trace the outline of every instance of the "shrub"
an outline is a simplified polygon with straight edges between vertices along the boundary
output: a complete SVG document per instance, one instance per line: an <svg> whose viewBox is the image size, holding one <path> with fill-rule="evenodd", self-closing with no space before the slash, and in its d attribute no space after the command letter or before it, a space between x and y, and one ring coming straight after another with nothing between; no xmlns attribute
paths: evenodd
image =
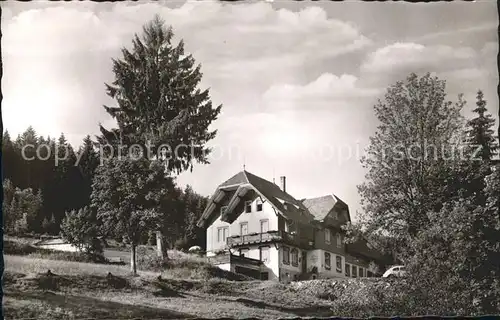
<svg viewBox="0 0 500 320"><path fill-rule="evenodd" d="M99 239L99 227L100 222L97 217L97 213L89 207L85 207L77 211L73 210L65 215L67 216L63 220L61 226L61 235L72 244L90 254L100 254L103 250L101 242Z"/></svg>
<svg viewBox="0 0 500 320"><path fill-rule="evenodd" d="M15 241L8 240L4 240L4 254L15 255L27 255L31 253L35 252L38 250L44 250L49 251L49 250L37 248L27 243L23 243Z"/></svg>
<svg viewBox="0 0 500 320"><path fill-rule="evenodd" d="M143 270L159 272L165 269L166 267L166 260L153 254L149 253L150 254L137 254L136 258L137 263L137 267L139 270Z"/></svg>
<svg viewBox="0 0 500 320"><path fill-rule="evenodd" d="M182 238L177 240L176 240L174 244L174 248L178 250L186 252L189 248L189 242L186 238Z"/></svg>
<svg viewBox="0 0 500 320"><path fill-rule="evenodd" d="M102 255L96 254L92 254L76 252L71 252L55 251L48 250L44 251L35 251L27 256L31 258L36 258L54 260L58 260L78 262L97 263L107 263L106 259Z"/></svg>
<svg viewBox="0 0 500 320"><path fill-rule="evenodd" d="M300 282L293 282L288 285L288 289L294 292L300 296L312 296L324 300L330 300L329 304L333 314L345 317L369 317L375 315L379 316L410 315L418 314L412 306L412 300L407 296L406 291L407 281L400 279L390 280L379 278L373 279L325 279Z"/></svg>

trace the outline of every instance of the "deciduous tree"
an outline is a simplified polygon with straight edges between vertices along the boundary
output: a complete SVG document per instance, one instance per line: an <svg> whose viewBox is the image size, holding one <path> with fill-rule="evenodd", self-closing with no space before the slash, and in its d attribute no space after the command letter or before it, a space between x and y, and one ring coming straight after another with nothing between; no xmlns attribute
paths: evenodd
<svg viewBox="0 0 500 320"><path fill-rule="evenodd" d="M439 211L444 200L451 196L447 191L450 167L454 166L453 156L457 157L456 148L461 141L457 135L465 124L459 113L465 103L460 95L456 103L446 100L445 82L428 74L421 77L411 73L405 81L398 82L387 90L384 100L377 103L374 108L375 114L379 121L378 129L370 141L367 158L362 159L362 164L368 171L366 182L358 187L365 212L363 219L371 232L383 230L393 237L400 247L404 247L422 230L429 226L428 214L433 211Z"/></svg>
<svg viewBox="0 0 500 320"><path fill-rule="evenodd" d="M102 246L100 240L100 230L99 230L101 223L97 217L97 212L89 207L85 207L78 210L73 210L67 213L61 225L61 235L69 242L81 250L89 254L102 254Z"/></svg>
<svg viewBox="0 0 500 320"><path fill-rule="evenodd" d="M143 158L137 160L112 158L98 168L94 180L91 199L93 208L97 211L97 219L101 220L104 228L111 231L116 235L124 235L131 245L131 271L136 275L136 247L144 233L152 229L157 231L164 215L159 209L160 200L174 187L173 179L165 175L165 167L158 161L153 161Z"/></svg>

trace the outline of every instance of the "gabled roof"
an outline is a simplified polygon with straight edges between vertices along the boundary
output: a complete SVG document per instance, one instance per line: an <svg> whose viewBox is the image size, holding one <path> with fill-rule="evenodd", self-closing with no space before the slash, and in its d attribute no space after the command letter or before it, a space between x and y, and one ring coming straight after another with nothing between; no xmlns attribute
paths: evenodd
<svg viewBox="0 0 500 320"><path fill-rule="evenodd" d="M275 209L285 218L291 220L304 223L308 223L313 222L314 218L303 204L292 196L282 190L277 185L244 170L235 175L224 182L219 186L216 192L212 197L209 204L203 214L198 223L200 226L212 213L215 207L210 204L215 202L215 198L221 194L219 192L231 187L235 187L248 184L261 196L266 200L270 202Z"/></svg>
<svg viewBox="0 0 500 320"><path fill-rule="evenodd" d="M340 210L345 209L347 212L347 221L350 221L350 218L347 204L340 199L336 196L332 194L324 196L308 199L304 199L302 202L304 205L314 217L315 220L319 221L323 221L335 208Z"/></svg>
<svg viewBox="0 0 500 320"><path fill-rule="evenodd" d="M250 183L249 182L245 173L245 171L242 171L227 180L221 184L220 183L219 188L231 186L238 185L246 183Z"/></svg>
<svg viewBox="0 0 500 320"><path fill-rule="evenodd" d="M303 200L303 204L305 205L316 220L321 221L330 213L334 206L336 201L332 195L325 196Z"/></svg>

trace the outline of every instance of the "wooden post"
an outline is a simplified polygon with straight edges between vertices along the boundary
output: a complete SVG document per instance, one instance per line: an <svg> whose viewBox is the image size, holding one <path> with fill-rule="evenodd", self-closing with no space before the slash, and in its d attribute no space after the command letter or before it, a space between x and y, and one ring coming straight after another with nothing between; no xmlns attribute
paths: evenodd
<svg viewBox="0 0 500 320"><path fill-rule="evenodd" d="M136 255L136 244L132 243L131 244L131 271L135 277L137 274Z"/></svg>
<svg viewBox="0 0 500 320"><path fill-rule="evenodd" d="M163 253L163 238L161 232L162 231L156 231L156 237L157 255L159 257L164 258Z"/></svg>
<svg viewBox="0 0 500 320"><path fill-rule="evenodd" d="M168 259L168 249L166 241L165 242L165 237L163 236L161 231L156 231L156 239L157 245L156 243L157 249L157 256L162 258L163 259Z"/></svg>

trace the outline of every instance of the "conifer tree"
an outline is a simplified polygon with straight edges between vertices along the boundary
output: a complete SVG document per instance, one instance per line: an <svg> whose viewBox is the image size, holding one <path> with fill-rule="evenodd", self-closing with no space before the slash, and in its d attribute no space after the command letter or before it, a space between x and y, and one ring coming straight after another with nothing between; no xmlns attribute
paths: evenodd
<svg viewBox="0 0 500 320"><path fill-rule="evenodd" d="M484 94L480 89L477 94L476 108L472 111L478 116L468 121L468 143L474 148L481 148L477 154L477 157L485 161L489 161L496 155L498 148L497 140L494 134L495 119L488 112L486 107L487 103L484 99Z"/></svg>
<svg viewBox="0 0 500 320"><path fill-rule="evenodd" d="M167 144L172 152L178 147L175 157L171 154L167 164L168 172L181 172L192 167L194 160L205 164L210 150L206 147L206 143L215 137L216 131L208 130L209 125L215 120L220 112L221 106L213 108L208 89L202 90L198 87L202 77L201 65L195 65L195 61L191 54L186 55L182 39L176 46L173 42L174 33L171 27L166 27L162 18L157 17L143 27L143 34L141 38L137 35L134 37L132 50L122 49L123 59L113 60L113 70L116 80L111 84L106 84L107 94L118 102L116 107L105 106L105 110L118 121L118 129L108 130L101 126L102 137L98 141L107 143L138 144L145 146L149 140L154 155L158 155L160 146ZM190 148L180 147L184 145Z"/></svg>
<svg viewBox="0 0 500 320"><path fill-rule="evenodd" d="M472 197L475 204L484 206L487 200L485 192L486 184L486 177L492 173L492 159L496 155L498 148L498 144L495 137L493 128L495 124L495 120L488 112L482 91L480 89L477 93L476 107L473 111L477 116L467 122L466 142L467 148L466 158L462 162L460 175L463 177L461 183L463 187L463 197L467 198Z"/></svg>
<svg viewBox="0 0 500 320"><path fill-rule="evenodd" d="M79 190L78 208L84 207L90 205L90 197L92 190L92 181L95 174L95 170L99 164L99 157L98 153L95 149L94 143L88 134L83 140L83 144L80 148L78 154L79 161L77 165L79 170L81 180Z"/></svg>
<svg viewBox="0 0 500 320"><path fill-rule="evenodd" d="M122 48L122 59L113 59L113 69L115 80L110 84L106 84L107 94L116 101L117 106L103 108L117 121L118 128L109 130L100 126L102 136L97 138L103 149L103 145L108 144L115 147L114 154L118 153L116 148L138 144L144 148L139 154L144 158L160 160L166 169L166 174L172 176L188 169L192 170L194 162L206 163L210 149L205 145L216 136L216 131L210 131L209 126L217 118L222 106L214 108L210 99L209 90L202 90L198 87L202 77L201 66L196 64L191 54L185 54L183 40L174 45L172 28L165 26L164 22L157 16L144 26L142 36L135 35L131 50ZM94 185L99 185L107 175L106 170L113 171L121 166L117 161L110 161L110 164L99 168ZM143 170L148 167L144 162L137 166L137 162L125 166L125 170ZM145 173L127 171L132 184ZM121 209L117 207L106 211L97 206L101 214ZM161 148L167 144L165 157L159 157ZM165 184L157 192L161 194L169 184ZM174 210L166 209L163 213L171 215ZM100 192L104 194L107 187L103 184ZM174 183L168 192L175 193ZM147 154L146 148L150 148L152 154ZM166 249L167 245L163 243L161 248ZM147 208L155 211L160 208ZM120 195L128 199L129 195ZM160 200L160 203L172 203ZM168 227L163 227L164 234Z"/></svg>

